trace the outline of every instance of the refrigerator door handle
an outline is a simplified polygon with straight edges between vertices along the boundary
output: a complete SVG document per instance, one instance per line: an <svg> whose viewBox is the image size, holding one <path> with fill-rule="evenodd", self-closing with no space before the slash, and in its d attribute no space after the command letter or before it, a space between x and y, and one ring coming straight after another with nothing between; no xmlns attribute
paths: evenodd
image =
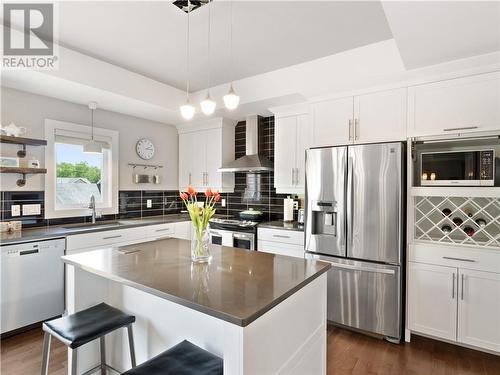
<svg viewBox="0 0 500 375"><path fill-rule="evenodd" d="M337 263L331 263L332 267L334 268L338 268L351 270L365 272L369 272L386 274L393 275L396 273L393 269L389 269L372 267L368 267L364 266L362 267L354 265Z"/></svg>
<svg viewBox="0 0 500 375"><path fill-rule="evenodd" d="M347 178L346 204L347 210L347 220L349 229L347 235L347 246L348 248L353 246L353 235L354 213L354 192L353 161L352 157L348 157Z"/></svg>

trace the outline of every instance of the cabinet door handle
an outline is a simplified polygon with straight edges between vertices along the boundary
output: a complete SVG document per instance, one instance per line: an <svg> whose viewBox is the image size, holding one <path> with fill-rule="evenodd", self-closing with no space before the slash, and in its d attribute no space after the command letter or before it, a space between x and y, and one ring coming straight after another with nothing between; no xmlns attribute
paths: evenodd
<svg viewBox="0 0 500 375"><path fill-rule="evenodd" d="M191 179L191 172L189 172L188 177L188 182L190 186L192 184Z"/></svg>
<svg viewBox="0 0 500 375"><path fill-rule="evenodd" d="M155 232L159 232L168 231L172 228L164 228L160 229L156 229Z"/></svg>
<svg viewBox="0 0 500 375"><path fill-rule="evenodd" d="M358 119L354 119L354 140L357 140L359 137L359 121Z"/></svg>
<svg viewBox="0 0 500 375"><path fill-rule="evenodd" d="M295 168L296 183L294 184L298 185L299 183L299 169L297 168Z"/></svg>
<svg viewBox="0 0 500 375"><path fill-rule="evenodd" d="M280 238L287 238L287 239L291 237L284 235L273 235L273 237Z"/></svg>
<svg viewBox="0 0 500 375"><path fill-rule="evenodd" d="M461 274L461 300L464 300L464 274Z"/></svg>
<svg viewBox="0 0 500 375"><path fill-rule="evenodd" d="M352 121L350 118L348 123L349 129L348 140L351 141L352 139Z"/></svg>
<svg viewBox="0 0 500 375"><path fill-rule="evenodd" d="M455 295L455 274L453 271L452 282L452 299L454 299Z"/></svg>
<svg viewBox="0 0 500 375"><path fill-rule="evenodd" d="M123 236L121 235L116 235L112 236L108 236L101 238L105 240L108 239L113 239L120 238Z"/></svg>
<svg viewBox="0 0 500 375"><path fill-rule="evenodd" d="M442 130L445 131L447 131L445 132L452 131L467 130L471 130L476 129L479 127L477 126L467 126L469 127L464 127L450 128L446 128Z"/></svg>
<svg viewBox="0 0 500 375"><path fill-rule="evenodd" d="M209 183L209 174L210 173L206 172L206 184L208 187Z"/></svg>
<svg viewBox="0 0 500 375"><path fill-rule="evenodd" d="M291 172L292 186L295 184L295 173L294 168L291 168Z"/></svg>
<svg viewBox="0 0 500 375"><path fill-rule="evenodd" d="M442 258L444 259L451 260L467 262L474 262L476 261L472 259L460 258L444 256Z"/></svg>

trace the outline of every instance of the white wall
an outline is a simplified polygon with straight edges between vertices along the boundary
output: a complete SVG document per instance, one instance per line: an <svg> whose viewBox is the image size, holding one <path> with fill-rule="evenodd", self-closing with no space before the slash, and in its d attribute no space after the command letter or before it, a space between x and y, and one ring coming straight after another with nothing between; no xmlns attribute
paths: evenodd
<svg viewBox="0 0 500 375"><path fill-rule="evenodd" d="M119 190L178 190L178 137L176 127L169 125L98 109L95 113L95 126L119 131L119 150L120 164L119 173L120 179ZM38 138L44 138L44 120L47 118L87 125L91 123L90 110L85 106L47 97L3 87L1 87L1 124L6 125L11 122L27 128L27 137ZM132 181L132 167L126 165L131 162L138 162L164 165L159 173L162 177L162 183L158 185L150 184L135 185ZM16 181L20 176L13 174L0 174L0 187L2 191L14 190L22 191L44 190L44 175L27 175L27 183L23 188L16 187ZM154 157L147 162L140 159L135 152L135 145L138 139L146 137L153 141L156 152ZM27 146L27 157L23 160L37 159L41 161L41 165L44 166L44 147ZM0 144L0 155L5 156L15 156L19 146Z"/></svg>

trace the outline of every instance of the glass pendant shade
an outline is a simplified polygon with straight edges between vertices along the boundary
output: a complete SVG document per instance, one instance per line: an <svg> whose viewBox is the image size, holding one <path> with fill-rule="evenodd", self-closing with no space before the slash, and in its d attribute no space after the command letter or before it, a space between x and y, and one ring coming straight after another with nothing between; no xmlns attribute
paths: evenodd
<svg viewBox="0 0 500 375"><path fill-rule="evenodd" d="M206 115L210 115L214 113L216 106L216 102L211 98L209 93L208 92L206 97L200 104L202 112Z"/></svg>
<svg viewBox="0 0 500 375"><path fill-rule="evenodd" d="M188 120L192 119L195 113L195 109L193 105L192 106L188 99L185 104L180 107L181 116L185 119Z"/></svg>
<svg viewBox="0 0 500 375"><path fill-rule="evenodd" d="M235 92L233 88L232 84L231 84L229 92L223 98L225 106L227 109L232 110L236 108L239 104L240 98Z"/></svg>

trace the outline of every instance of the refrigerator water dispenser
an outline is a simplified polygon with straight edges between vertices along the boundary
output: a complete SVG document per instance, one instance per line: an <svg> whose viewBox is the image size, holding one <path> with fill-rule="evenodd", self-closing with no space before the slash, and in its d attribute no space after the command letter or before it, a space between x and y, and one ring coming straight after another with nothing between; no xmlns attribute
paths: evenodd
<svg viewBox="0 0 500 375"><path fill-rule="evenodd" d="M337 221L336 202L318 201L312 201L311 203L312 219L311 217L312 235L326 235L337 236Z"/></svg>

